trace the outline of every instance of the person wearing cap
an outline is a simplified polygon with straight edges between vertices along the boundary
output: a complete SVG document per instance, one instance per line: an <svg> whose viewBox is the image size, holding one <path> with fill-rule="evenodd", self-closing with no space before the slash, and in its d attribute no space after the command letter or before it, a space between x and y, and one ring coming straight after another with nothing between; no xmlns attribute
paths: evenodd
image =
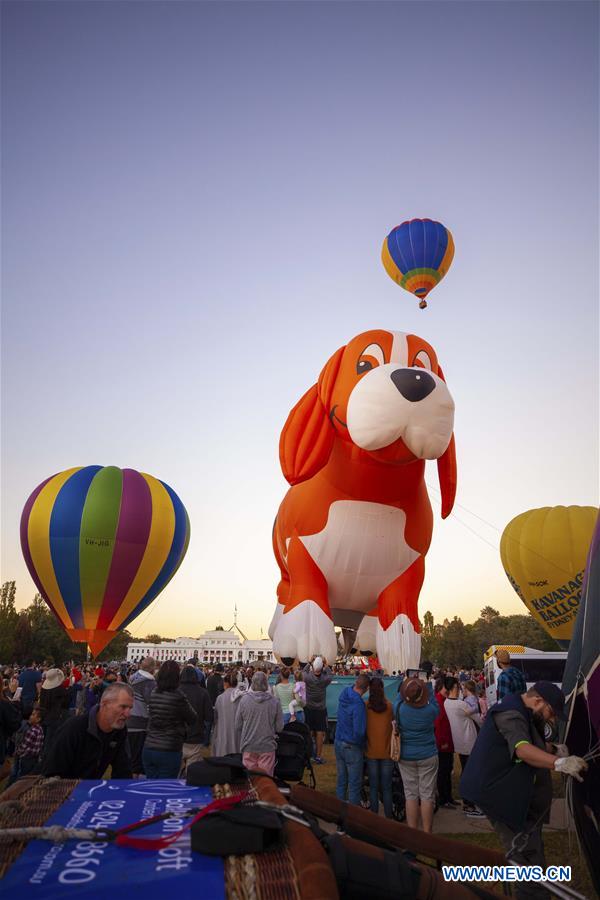
<svg viewBox="0 0 600 900"><path fill-rule="evenodd" d="M68 690L64 685L65 677L63 671L58 668L51 668L46 671L45 677L42 683L39 703L45 736L44 741L43 753L46 753L53 742L56 733L69 715L70 698Z"/></svg>
<svg viewBox="0 0 600 900"><path fill-rule="evenodd" d="M570 755L567 746L547 744L544 735L545 724L566 719L564 711L565 697L562 691L551 682L541 681L522 694L509 693L489 710L461 778L460 788L463 796L476 804L487 815L505 850L510 852L509 860L513 863L546 867L542 835L543 824L548 821L552 800L552 787L550 772L554 770L582 781L582 773L587 770L587 763L579 757ZM519 882L516 886L516 898L546 897L546 892L536 882ZM513 843L517 837L525 844L515 849Z"/></svg>
<svg viewBox="0 0 600 900"><path fill-rule="evenodd" d="M497 680L497 700L499 701L508 694L521 694L525 692L527 688L524 676L521 671L511 664L511 658L507 649L500 648L495 651L495 656L499 666L502 671Z"/></svg>
<svg viewBox="0 0 600 900"><path fill-rule="evenodd" d="M306 686L306 695L305 718L314 740L315 752L314 761L318 764L323 764L322 749L328 724L326 696L327 688L333 679L333 672L327 665L327 660L317 655L303 670L303 680Z"/></svg>
<svg viewBox="0 0 600 900"><path fill-rule="evenodd" d="M438 754L435 736L434 724L439 712L439 706L434 694L432 682L413 677L403 679L400 688L400 692L396 702L396 724L400 734L400 757L399 766L405 793L406 815L407 824L413 828L419 828L419 814L422 821L422 830L431 834L437 786Z"/></svg>

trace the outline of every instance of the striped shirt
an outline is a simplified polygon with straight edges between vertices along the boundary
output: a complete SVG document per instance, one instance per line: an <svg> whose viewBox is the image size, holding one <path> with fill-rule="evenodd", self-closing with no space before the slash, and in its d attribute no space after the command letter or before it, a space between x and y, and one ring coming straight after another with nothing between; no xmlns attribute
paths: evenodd
<svg viewBox="0 0 600 900"><path fill-rule="evenodd" d="M20 757L38 757L41 753L44 740L44 733L41 725L33 725L28 727L23 737L15 751L16 755Z"/></svg>

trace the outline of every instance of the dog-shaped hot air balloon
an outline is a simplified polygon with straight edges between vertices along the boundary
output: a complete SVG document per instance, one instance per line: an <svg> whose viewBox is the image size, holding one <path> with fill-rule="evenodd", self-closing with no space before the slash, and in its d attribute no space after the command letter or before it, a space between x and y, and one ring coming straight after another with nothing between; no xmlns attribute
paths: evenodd
<svg viewBox="0 0 600 900"><path fill-rule="evenodd" d="M283 474L292 486L279 508L273 531L274 550L281 572L277 607L269 630L275 654L289 665L294 659L307 660L317 653L332 662L338 653L334 625L357 630L355 645L361 652L376 651L382 666L390 673L420 664L420 630L417 606L424 575L424 560L431 541L433 517L424 479L425 459L437 459L444 519L451 513L456 490L456 459L453 433L454 405L433 347L415 335L373 329L357 336L330 357L318 380L292 409L280 437L280 458Z"/></svg>

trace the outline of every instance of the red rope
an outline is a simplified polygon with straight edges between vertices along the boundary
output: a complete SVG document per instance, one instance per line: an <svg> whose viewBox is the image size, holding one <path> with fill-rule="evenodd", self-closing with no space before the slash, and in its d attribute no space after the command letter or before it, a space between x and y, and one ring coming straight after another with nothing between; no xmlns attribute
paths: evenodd
<svg viewBox="0 0 600 900"><path fill-rule="evenodd" d="M179 830L163 837L155 838L130 837L128 833L131 829L130 825L118 830L115 843L119 846L143 850L159 850L167 847L178 839L194 824L205 816L211 813L232 808L248 797L248 792L212 801ZM140 828L155 822L157 817L153 817L133 824Z"/></svg>

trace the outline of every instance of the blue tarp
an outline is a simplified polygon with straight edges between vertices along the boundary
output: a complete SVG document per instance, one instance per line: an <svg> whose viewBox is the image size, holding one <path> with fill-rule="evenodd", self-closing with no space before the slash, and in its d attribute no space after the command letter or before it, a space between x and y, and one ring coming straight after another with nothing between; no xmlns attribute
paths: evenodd
<svg viewBox="0 0 600 900"><path fill-rule="evenodd" d="M356 680L356 676L338 676L336 675L327 690L327 707L328 719L333 721L337 720L337 710L339 697L343 689L349 685L353 685ZM401 681L401 677L391 677L383 676L385 696L393 703L397 695L399 685ZM277 680L277 676L271 676L269 680L271 684L275 684Z"/></svg>
<svg viewBox="0 0 600 900"><path fill-rule="evenodd" d="M191 853L189 831L168 847L158 852L117 847L113 844L70 841L63 844L53 844L46 841L32 841L12 866L0 884L0 893L3 899L65 900L71 898L90 900L106 900L111 897L155 899L204 897L213 900L224 898L223 860ZM80 781L69 797L47 823L74 827L107 827L113 829L171 810L183 812L192 807L203 806L212 801L211 788L189 787L181 780ZM172 818L136 832L141 837L165 836L178 830L184 823L180 818Z"/></svg>

